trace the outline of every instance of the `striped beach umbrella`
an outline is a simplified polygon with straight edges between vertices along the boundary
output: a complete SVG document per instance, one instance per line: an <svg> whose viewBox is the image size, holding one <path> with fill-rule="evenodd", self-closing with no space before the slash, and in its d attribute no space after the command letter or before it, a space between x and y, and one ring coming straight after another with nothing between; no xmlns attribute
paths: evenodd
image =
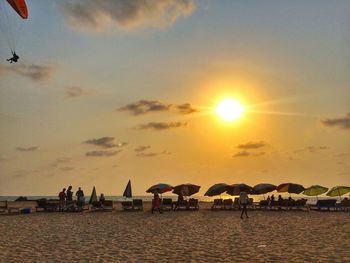
<svg viewBox="0 0 350 263"><path fill-rule="evenodd" d="M198 192L199 192L200 186L192 184L181 184L176 186L175 186L173 190L173 193L178 194L176 195L190 196Z"/></svg>
<svg viewBox="0 0 350 263"><path fill-rule="evenodd" d="M149 193L154 193L156 191L161 194L163 194L163 193L171 191L174 188L171 185L163 183L159 183L159 184L154 185L149 188L146 192Z"/></svg>
<svg viewBox="0 0 350 263"><path fill-rule="evenodd" d="M251 186L244 184L233 184L228 186L228 190L226 192L227 194L232 195L240 195L241 192L246 192L248 194L252 193L253 189Z"/></svg>
<svg viewBox="0 0 350 263"><path fill-rule="evenodd" d="M220 184L215 184L209 188L205 194L203 195L208 196L214 196L219 195L226 191L227 191L227 189L229 185L224 183L218 183Z"/></svg>
<svg viewBox="0 0 350 263"><path fill-rule="evenodd" d="M284 183L277 186L277 192L287 192L291 194L292 193L299 194L305 190L305 189L302 185L293 183Z"/></svg>
<svg viewBox="0 0 350 263"><path fill-rule="evenodd" d="M320 195L328 191L328 188L318 185L313 185L309 187L303 191L303 194L309 196L316 196L317 201L318 199L318 195Z"/></svg>
<svg viewBox="0 0 350 263"><path fill-rule="evenodd" d="M276 190L276 185L271 184L267 183L260 183L262 184L258 184L253 187L253 194L257 194L257 195L261 194L265 194L273 191Z"/></svg>
<svg viewBox="0 0 350 263"><path fill-rule="evenodd" d="M344 186L338 186L331 188L327 194L325 195L333 197L338 196L339 196L340 199L341 197L341 196L350 192L350 187Z"/></svg>

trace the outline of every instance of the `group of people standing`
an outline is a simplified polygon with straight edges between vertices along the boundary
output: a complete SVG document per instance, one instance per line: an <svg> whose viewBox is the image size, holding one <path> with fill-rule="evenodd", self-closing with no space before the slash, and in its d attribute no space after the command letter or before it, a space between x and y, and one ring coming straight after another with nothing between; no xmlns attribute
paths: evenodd
<svg viewBox="0 0 350 263"><path fill-rule="evenodd" d="M64 188L62 190L59 194L58 196L59 198L59 210L62 211L70 210L75 209L75 204L73 201L73 195L72 186L69 186L68 189ZM77 203L78 208L81 208L85 202L85 198L83 190L79 186L78 190L75 195L76 195L77 199Z"/></svg>

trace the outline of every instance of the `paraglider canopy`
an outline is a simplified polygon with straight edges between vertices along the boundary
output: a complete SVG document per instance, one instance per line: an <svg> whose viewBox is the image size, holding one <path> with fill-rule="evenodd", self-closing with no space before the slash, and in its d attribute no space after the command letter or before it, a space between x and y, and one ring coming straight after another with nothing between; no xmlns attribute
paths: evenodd
<svg viewBox="0 0 350 263"><path fill-rule="evenodd" d="M24 19L27 19L28 17L28 12L27 7L25 1L26 0L7 0L7 1L18 14L20 16Z"/></svg>

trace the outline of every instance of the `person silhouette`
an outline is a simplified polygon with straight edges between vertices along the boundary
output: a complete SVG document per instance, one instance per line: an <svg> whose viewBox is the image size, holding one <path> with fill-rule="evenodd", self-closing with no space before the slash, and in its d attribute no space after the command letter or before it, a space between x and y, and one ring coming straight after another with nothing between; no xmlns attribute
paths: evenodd
<svg viewBox="0 0 350 263"><path fill-rule="evenodd" d="M16 62L14 63L18 62L19 57L14 50L12 53L12 58L7 59L7 61L9 61L11 63Z"/></svg>

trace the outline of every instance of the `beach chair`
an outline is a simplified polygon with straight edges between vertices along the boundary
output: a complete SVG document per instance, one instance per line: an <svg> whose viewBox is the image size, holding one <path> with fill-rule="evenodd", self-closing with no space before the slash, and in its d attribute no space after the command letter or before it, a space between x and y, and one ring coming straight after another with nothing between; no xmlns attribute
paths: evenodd
<svg viewBox="0 0 350 263"><path fill-rule="evenodd" d="M231 199L224 199L223 202L223 208L226 210L232 210L233 208L233 200Z"/></svg>
<svg viewBox="0 0 350 263"><path fill-rule="evenodd" d="M212 206L211 205L211 210L219 210L223 209L223 199L214 199L214 202Z"/></svg>
<svg viewBox="0 0 350 263"><path fill-rule="evenodd" d="M187 210L197 210L199 209L198 200L199 199L196 199L190 198L188 203Z"/></svg>
<svg viewBox="0 0 350 263"><path fill-rule="evenodd" d="M131 201L123 201L121 202L122 208L122 210L125 211L132 211L133 209L133 202Z"/></svg>
<svg viewBox="0 0 350 263"><path fill-rule="evenodd" d="M0 213L7 213L8 212L7 205L7 201L0 201Z"/></svg>
<svg viewBox="0 0 350 263"><path fill-rule="evenodd" d="M309 207L306 205L307 199L303 198L301 199L299 199L295 201L294 206L292 206L292 209L302 210L307 209L305 210L309 210Z"/></svg>
<svg viewBox="0 0 350 263"><path fill-rule="evenodd" d="M266 210L267 209L269 204L268 200L262 200L260 201L259 201L258 205L255 207L257 208Z"/></svg>
<svg viewBox="0 0 350 263"><path fill-rule="evenodd" d="M235 210L239 210L240 208L239 199L240 198L236 197L233 202L233 204L232 209Z"/></svg>
<svg viewBox="0 0 350 263"><path fill-rule="evenodd" d="M179 210L187 210L188 206L188 204L187 200L184 200L177 203L176 211Z"/></svg>
<svg viewBox="0 0 350 263"><path fill-rule="evenodd" d="M132 204L133 209L132 207L132 209L135 211L143 211L143 203L142 199L133 199Z"/></svg>
<svg viewBox="0 0 350 263"><path fill-rule="evenodd" d="M36 201L32 201L26 200L28 201L7 201L7 209L9 214L28 213L30 213L33 208L34 211L35 207L36 209L37 203Z"/></svg>
<svg viewBox="0 0 350 263"><path fill-rule="evenodd" d="M330 211L332 209L334 212L337 208L336 204L337 200L335 199L326 199L324 200L318 200L316 204L315 205L311 205L309 206L310 210L312 210L325 211L323 210Z"/></svg>
<svg viewBox="0 0 350 263"><path fill-rule="evenodd" d="M104 200L103 203L96 201L92 202L90 211L112 211L113 209L113 201L111 200Z"/></svg>
<svg viewBox="0 0 350 263"><path fill-rule="evenodd" d="M162 202L161 206L163 211L170 210L174 209L173 208L173 202L171 198L165 198L161 200L163 201Z"/></svg>
<svg viewBox="0 0 350 263"><path fill-rule="evenodd" d="M350 210L350 200L346 198L342 200L341 201L337 207L340 211L342 211L349 212Z"/></svg>

